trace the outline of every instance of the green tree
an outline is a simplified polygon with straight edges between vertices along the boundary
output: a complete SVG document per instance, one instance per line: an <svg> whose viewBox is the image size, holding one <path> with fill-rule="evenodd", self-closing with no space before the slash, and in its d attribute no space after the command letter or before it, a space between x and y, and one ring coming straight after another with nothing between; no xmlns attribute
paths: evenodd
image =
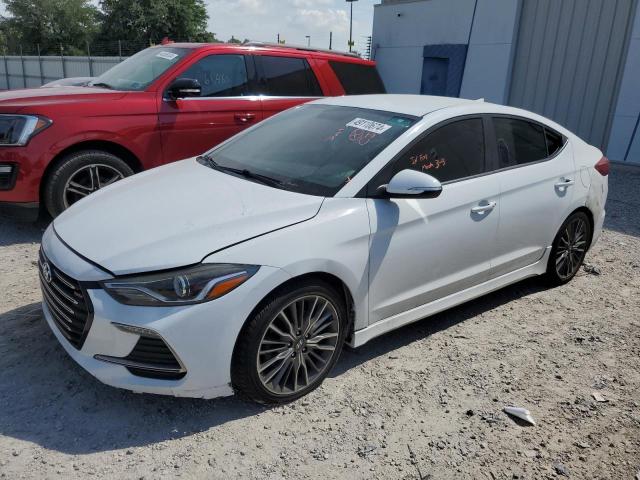
<svg viewBox="0 0 640 480"><path fill-rule="evenodd" d="M184 41L207 42L215 40L214 35L207 31L208 16L204 0L102 0L100 4L103 14L101 37L105 40L120 40L143 43L158 43L165 37L174 40Z"/></svg>
<svg viewBox="0 0 640 480"><path fill-rule="evenodd" d="M38 44L42 53L59 53L62 44L68 53L74 53L86 50L86 42L91 40L98 29L99 10L87 0L4 0L8 15L0 19L0 40L9 51L16 52L21 44L25 47L25 53L33 53Z"/></svg>
<svg viewBox="0 0 640 480"><path fill-rule="evenodd" d="M227 42L227 43L234 44L245 44L250 42L252 40L250 40L246 38L242 41L234 36L233 34L232 36Z"/></svg>

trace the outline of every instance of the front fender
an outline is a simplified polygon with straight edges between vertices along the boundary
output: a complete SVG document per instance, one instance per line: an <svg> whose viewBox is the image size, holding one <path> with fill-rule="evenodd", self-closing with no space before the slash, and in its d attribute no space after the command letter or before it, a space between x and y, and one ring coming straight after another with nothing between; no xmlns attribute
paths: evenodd
<svg viewBox="0 0 640 480"><path fill-rule="evenodd" d="M365 199L349 198L330 198L325 200L317 216L309 220L235 245L207 257L207 262L244 263L272 266L283 270L293 277L317 272L330 274L340 279L346 286L353 297L355 313L355 328L359 329L368 326L368 271L370 228Z"/></svg>

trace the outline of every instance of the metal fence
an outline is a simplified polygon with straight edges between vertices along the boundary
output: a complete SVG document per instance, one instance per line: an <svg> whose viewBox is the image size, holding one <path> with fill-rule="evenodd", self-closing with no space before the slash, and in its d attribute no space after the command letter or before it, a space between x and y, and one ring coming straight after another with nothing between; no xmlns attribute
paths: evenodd
<svg viewBox="0 0 640 480"><path fill-rule="evenodd" d="M54 80L70 77L92 77L100 75L123 59L123 57L60 56L3 56L0 62L0 90L6 90L37 87Z"/></svg>

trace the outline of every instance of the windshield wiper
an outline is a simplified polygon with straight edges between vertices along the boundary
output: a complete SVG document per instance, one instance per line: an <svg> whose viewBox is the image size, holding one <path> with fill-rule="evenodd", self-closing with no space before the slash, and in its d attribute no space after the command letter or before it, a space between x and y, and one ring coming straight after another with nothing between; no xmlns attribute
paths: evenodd
<svg viewBox="0 0 640 480"><path fill-rule="evenodd" d="M115 88L111 85L103 82L99 82L95 83L91 83L88 85L92 87L96 87L103 88L112 90Z"/></svg>
<svg viewBox="0 0 640 480"><path fill-rule="evenodd" d="M253 172L248 169L242 169L225 166L218 164L212 157L205 155L198 157L198 160L203 160L212 168L221 171L243 176L244 178L251 179L270 186L280 187L285 183L281 181L271 177Z"/></svg>

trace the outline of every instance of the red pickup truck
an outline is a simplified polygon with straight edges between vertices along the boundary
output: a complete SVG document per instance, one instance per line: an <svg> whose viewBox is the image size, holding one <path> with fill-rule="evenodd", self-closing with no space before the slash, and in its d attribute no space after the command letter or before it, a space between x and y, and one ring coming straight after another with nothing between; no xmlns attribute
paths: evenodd
<svg viewBox="0 0 640 480"><path fill-rule="evenodd" d="M351 55L328 51L260 44L241 45L172 43L146 49L115 66L85 86L44 88L0 92L0 214L36 219L42 204L53 217L75 202L98 189L140 171L202 153L240 131L280 111L321 96L384 93L384 86L373 63Z"/></svg>

